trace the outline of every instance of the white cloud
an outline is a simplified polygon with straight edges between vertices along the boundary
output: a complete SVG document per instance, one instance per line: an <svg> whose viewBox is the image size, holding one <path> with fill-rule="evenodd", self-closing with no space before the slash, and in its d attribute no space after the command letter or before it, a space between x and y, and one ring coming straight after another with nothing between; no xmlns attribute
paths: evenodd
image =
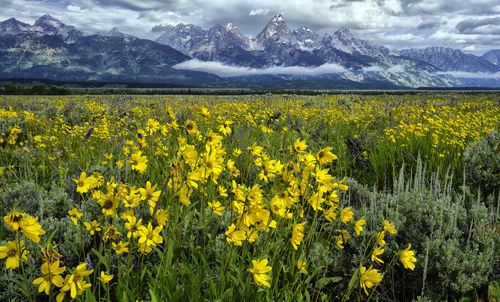
<svg viewBox="0 0 500 302"><path fill-rule="evenodd" d="M361 70L364 72L380 72L384 71L384 69L378 66L372 65L374 66L366 67L365 67Z"/></svg>
<svg viewBox="0 0 500 302"><path fill-rule="evenodd" d="M333 73L339 73L347 71L344 67L336 64L326 64L316 67L312 67L292 66L290 67L274 66L262 69L258 69L246 67L226 65L220 62L210 62L194 59L177 64L172 68L208 72L223 77L247 75L268 74L292 74L311 75Z"/></svg>
<svg viewBox="0 0 500 302"><path fill-rule="evenodd" d="M476 49L474 45L470 45L465 47L464 46L463 51L468 52L472 52Z"/></svg>
<svg viewBox="0 0 500 302"><path fill-rule="evenodd" d="M500 79L500 72L492 73L476 72L478 73L471 72L453 71L449 71L447 72L438 72L437 74L451 75L452 76L458 78L462 78L481 79Z"/></svg>
<svg viewBox="0 0 500 302"><path fill-rule="evenodd" d="M74 5L71 4L66 7L68 11L74 12L78 12L80 13L84 11L81 7Z"/></svg>
<svg viewBox="0 0 500 302"><path fill-rule="evenodd" d="M55 0L0 0L0 21L14 17L24 22L33 23L37 18L46 13L85 32L94 32L106 30L116 26L123 32L145 38L156 39L159 34L151 32L151 28L160 25L175 25L179 23L192 23L205 28L218 24L234 23L246 35L256 35L269 20L272 14L282 13L291 29L301 26L307 26L321 33L330 33L342 26L351 29L355 35L385 46L395 49L414 47L443 46L461 49L473 44L476 52L500 47L498 36L500 29L497 23L482 24L500 17L500 6L498 0L342 0L317 1L303 0L274 1L262 0L214 0L210 1L192 0L71 0L67 1ZM459 23L462 33L455 28ZM447 20L445 25L439 20ZM476 26L469 30L470 25ZM480 20L475 23L470 20Z"/></svg>
<svg viewBox="0 0 500 302"><path fill-rule="evenodd" d="M382 72L397 73L404 72L405 70L404 66L399 64L398 65L394 65L386 69L383 68L379 66L373 65L369 67L366 67L362 68L362 72Z"/></svg>
<svg viewBox="0 0 500 302"><path fill-rule="evenodd" d="M387 72L394 73L400 73L405 71L405 69L403 65L398 64L393 66L388 69L387 68Z"/></svg>
<svg viewBox="0 0 500 302"><path fill-rule="evenodd" d="M257 8L259 9L254 9L250 11L249 16L260 15L267 15L269 13L269 9Z"/></svg>

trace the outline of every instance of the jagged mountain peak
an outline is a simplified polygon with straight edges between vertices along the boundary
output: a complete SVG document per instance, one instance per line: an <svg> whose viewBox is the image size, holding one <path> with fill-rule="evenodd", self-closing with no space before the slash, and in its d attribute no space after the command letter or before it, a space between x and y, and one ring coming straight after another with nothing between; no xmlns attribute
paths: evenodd
<svg viewBox="0 0 500 302"><path fill-rule="evenodd" d="M8 24L22 23L22 22L13 17L11 18L10 18L6 20L1 22L1 23Z"/></svg>
<svg viewBox="0 0 500 302"><path fill-rule="evenodd" d="M30 26L29 24L22 22L14 18L10 18L4 21L0 21L0 25L7 26Z"/></svg>
<svg viewBox="0 0 500 302"><path fill-rule="evenodd" d="M484 53L481 57L481 59L485 60L493 64L493 65L500 66L500 49L494 49Z"/></svg>
<svg viewBox="0 0 500 302"><path fill-rule="evenodd" d="M64 25L62 22L54 18L50 15L48 14L46 14L40 17L36 20L34 25L37 26L39 26L48 25L56 27L63 25Z"/></svg>
<svg viewBox="0 0 500 302"><path fill-rule="evenodd" d="M354 38L350 30L344 27L340 27L333 35L338 36L336 37L341 37L345 39L349 39L349 40Z"/></svg>
<svg viewBox="0 0 500 302"><path fill-rule="evenodd" d="M129 40L137 37L127 34L126 34L120 31L117 27L113 27L110 31L105 34L104 35L104 36L111 37L115 37L122 38L126 40Z"/></svg>
<svg viewBox="0 0 500 302"><path fill-rule="evenodd" d="M237 26L232 23L227 23L225 26L226 30L230 31L237 30L238 30Z"/></svg>
<svg viewBox="0 0 500 302"><path fill-rule="evenodd" d="M282 15L277 15L268 22L264 28L256 37L258 41L262 42L265 40L272 39L278 41L284 42L289 40L289 36L291 32L286 23Z"/></svg>
<svg viewBox="0 0 500 302"><path fill-rule="evenodd" d="M491 73L500 71L500 69L495 65L488 61L471 54L464 53L460 50L447 47L429 47L425 48L400 50L399 53L404 56L426 62L434 66L443 71L455 71L478 72L487 72Z"/></svg>
<svg viewBox="0 0 500 302"><path fill-rule="evenodd" d="M1 22L0 23L0 35L5 34L15 35L21 33L26 33L34 31L34 27L26 23L20 21L14 18L10 18L6 20Z"/></svg>
<svg viewBox="0 0 500 302"><path fill-rule="evenodd" d="M274 16L272 20L270 21L273 22L281 22L283 21L284 23L284 18L281 14L277 14L279 15Z"/></svg>
<svg viewBox="0 0 500 302"><path fill-rule="evenodd" d="M73 26L65 24L49 15L50 14L45 14L36 20L34 27L35 28L42 31L43 34L52 35L60 35L66 42L70 43L74 43L83 36L83 33L79 31Z"/></svg>

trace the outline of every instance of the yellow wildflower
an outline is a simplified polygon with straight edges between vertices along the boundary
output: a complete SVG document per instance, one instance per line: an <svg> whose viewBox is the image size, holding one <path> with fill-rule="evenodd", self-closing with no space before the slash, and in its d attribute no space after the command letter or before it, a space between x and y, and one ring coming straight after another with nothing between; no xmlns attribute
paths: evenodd
<svg viewBox="0 0 500 302"><path fill-rule="evenodd" d="M267 273L272 270L272 267L267 265L268 263L268 259L265 259L261 260L252 260L252 263L253 267L248 269L248 271L252 273L255 282L258 286L262 286L262 285L266 286L270 288L270 283L268 282L271 278Z"/></svg>

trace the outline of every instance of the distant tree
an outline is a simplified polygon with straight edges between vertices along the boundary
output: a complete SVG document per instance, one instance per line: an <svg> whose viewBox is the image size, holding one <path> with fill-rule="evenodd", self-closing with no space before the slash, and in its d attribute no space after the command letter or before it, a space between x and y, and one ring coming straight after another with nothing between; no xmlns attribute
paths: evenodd
<svg viewBox="0 0 500 302"><path fill-rule="evenodd" d="M29 90L31 90L31 94L36 95L43 95L47 93L47 89L42 85L35 85Z"/></svg>
<svg viewBox="0 0 500 302"><path fill-rule="evenodd" d="M17 86L11 83L9 83L5 85L4 89L4 93L7 95L20 95L24 94L25 90L22 86Z"/></svg>
<svg viewBox="0 0 500 302"><path fill-rule="evenodd" d="M52 95L71 95L71 90L67 88L62 87L58 87L52 86L47 90L47 94Z"/></svg>

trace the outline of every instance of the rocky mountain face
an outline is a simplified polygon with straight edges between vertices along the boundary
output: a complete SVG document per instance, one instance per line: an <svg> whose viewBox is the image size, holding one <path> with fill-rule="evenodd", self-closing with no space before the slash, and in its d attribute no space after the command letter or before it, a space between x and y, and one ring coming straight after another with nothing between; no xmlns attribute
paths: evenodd
<svg viewBox="0 0 500 302"><path fill-rule="evenodd" d="M411 49L401 50L400 54L406 57L428 63L443 71L454 71L477 72L487 72L491 73L500 71L500 68L488 61L471 54L466 54L459 50L450 48L438 47L429 47L422 49Z"/></svg>
<svg viewBox="0 0 500 302"><path fill-rule="evenodd" d="M190 23L167 27L164 33L154 42L123 33L116 28L108 32L89 35L48 15L43 15L32 25L11 18L0 23L0 78L41 78L70 81L95 81L172 83L189 86L197 85L215 87L225 86L235 87L280 85L305 88L320 86L324 89L355 83L361 85L387 87L438 87L460 86L466 84L451 76L438 73L444 71L495 72L499 70L497 53L491 52L480 58L457 50L444 48L410 49L397 52L355 37L347 28L341 28L333 33L321 35L304 26L291 31L282 15L278 15L271 19L257 35L250 37L243 35L234 24L216 25L206 30ZM297 66L311 68L333 64L340 65L345 71L319 75L250 75L223 79L208 73L177 69L173 66L193 58L203 61L212 61L234 66L258 68Z"/></svg>
<svg viewBox="0 0 500 302"><path fill-rule="evenodd" d="M190 85L204 83L210 83L218 80L217 76L200 72L176 70L172 66L191 58L170 47L148 40L136 38L122 33L115 29L104 35L85 35L73 27L64 24L47 15L37 20L33 26L11 19L0 23L0 78L18 78L45 79L65 81L96 81L129 82L134 81L160 83L172 83Z"/></svg>
<svg viewBox="0 0 500 302"><path fill-rule="evenodd" d="M401 56L397 53L391 52L388 48L375 45L365 40L355 38L347 28L341 28L333 33L322 36L307 27L302 27L291 31L282 15L277 15L267 23L263 29L256 36L246 37L232 24L224 26L216 25L206 30L194 25L180 24L169 29L158 38L156 42L168 45L194 58L204 61L217 61L230 65L257 68L263 68L275 66L296 66L315 67L331 63L341 65L350 70L342 76L349 81L388 81L393 85L403 85L411 87L443 85L447 86L459 83L449 78L445 79L435 74L439 69L425 62ZM395 76L391 69L395 65L401 73Z"/></svg>
<svg viewBox="0 0 500 302"><path fill-rule="evenodd" d="M497 50L491 50L485 53L481 56L481 59L485 60L496 66L500 66L500 50L496 49Z"/></svg>

